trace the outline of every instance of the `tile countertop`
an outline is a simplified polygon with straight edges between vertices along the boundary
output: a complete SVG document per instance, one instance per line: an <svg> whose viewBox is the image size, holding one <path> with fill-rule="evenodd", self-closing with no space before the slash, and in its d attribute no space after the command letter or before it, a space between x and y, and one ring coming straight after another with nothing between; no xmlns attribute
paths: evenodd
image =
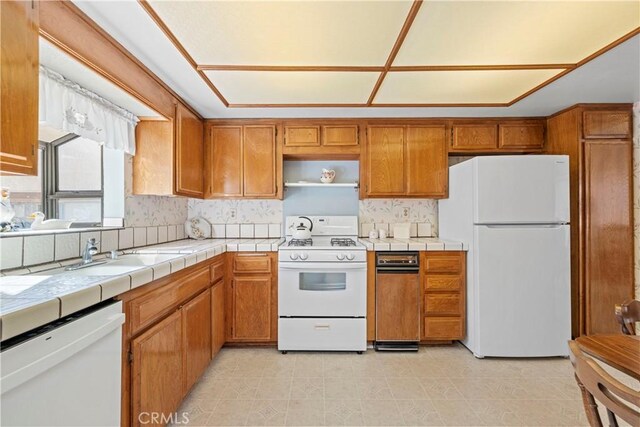
<svg viewBox="0 0 640 427"><path fill-rule="evenodd" d="M420 238L398 239L391 238L379 239L360 238L359 242L366 246L368 251L400 251L404 250L423 251L464 251L468 250L467 244L455 241L443 240L436 238Z"/></svg>
<svg viewBox="0 0 640 427"><path fill-rule="evenodd" d="M124 251L124 253L155 253L174 254L174 257L154 265L144 267L118 275L79 275L74 272L59 273L59 264L52 270L45 270L29 275L7 275L0 278L0 337L2 341L93 305L210 258L228 251L277 251L278 247L284 239L231 239L183 240Z"/></svg>

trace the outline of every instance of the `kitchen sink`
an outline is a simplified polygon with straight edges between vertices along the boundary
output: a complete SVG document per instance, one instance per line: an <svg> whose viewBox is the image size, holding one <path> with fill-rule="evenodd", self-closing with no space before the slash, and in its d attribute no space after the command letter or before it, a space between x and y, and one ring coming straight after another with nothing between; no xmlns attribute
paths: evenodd
<svg viewBox="0 0 640 427"><path fill-rule="evenodd" d="M67 271L63 268L50 271L52 274L63 273L66 275L81 276L111 276L129 273L129 272L172 260L183 256L179 254L127 254L121 256L114 260L108 260L104 263L97 262L96 264L74 270Z"/></svg>

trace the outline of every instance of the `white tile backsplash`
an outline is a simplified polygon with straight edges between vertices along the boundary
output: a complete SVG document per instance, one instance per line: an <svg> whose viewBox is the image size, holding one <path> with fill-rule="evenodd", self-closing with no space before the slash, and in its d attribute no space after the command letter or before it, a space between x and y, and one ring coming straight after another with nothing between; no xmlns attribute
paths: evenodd
<svg viewBox="0 0 640 427"><path fill-rule="evenodd" d="M280 223L277 223L273 224L269 224L269 233L268 237L271 238L277 238L281 237L282 233L282 224Z"/></svg>
<svg viewBox="0 0 640 427"><path fill-rule="evenodd" d="M168 238L168 233L167 226L158 226L158 243L163 243L167 242Z"/></svg>
<svg viewBox="0 0 640 427"><path fill-rule="evenodd" d="M32 265L50 262L54 260L54 235L40 235L36 236L24 236L23 257L23 265Z"/></svg>
<svg viewBox="0 0 640 427"><path fill-rule="evenodd" d="M0 239L0 268L1 270L20 267L22 265L23 241L23 237L11 237L9 238L4 238Z"/></svg>
<svg viewBox="0 0 640 427"><path fill-rule="evenodd" d="M243 238L254 238L254 225L252 224L240 224L240 237Z"/></svg>
<svg viewBox="0 0 640 427"><path fill-rule="evenodd" d="M90 231L91 232L60 232L49 234L43 234L11 237L6 235L0 236L0 270L4 274L15 274L20 271L28 273L54 267L55 266L34 266L55 261L59 265L77 262L76 258L81 256L88 239L95 238L99 252L104 253L114 250L122 250L151 244L146 237L150 229L156 233L156 238L161 237L163 242L179 240L178 230L182 230L183 224L175 225L152 227L128 227L123 229ZM26 269L16 270L21 267Z"/></svg>
<svg viewBox="0 0 640 427"><path fill-rule="evenodd" d="M157 244L158 242L158 227L152 227L146 227L147 233L147 245Z"/></svg>
<svg viewBox="0 0 640 427"><path fill-rule="evenodd" d="M147 234L146 227L135 227L134 230L134 245L135 247L144 246L147 244Z"/></svg>
<svg viewBox="0 0 640 427"><path fill-rule="evenodd" d="M225 230L226 238L239 238L240 236L240 225L238 224L227 224Z"/></svg>
<svg viewBox="0 0 640 427"><path fill-rule="evenodd" d="M168 226L167 227L167 241L172 241L176 240L176 234L177 236L176 229L176 225L170 225Z"/></svg>
<svg viewBox="0 0 640 427"><path fill-rule="evenodd" d="M212 237L215 238L225 238L225 224L213 224L212 227Z"/></svg>
<svg viewBox="0 0 640 427"><path fill-rule="evenodd" d="M119 249L126 249L130 248L134 246L134 228L129 227L121 230L119 230Z"/></svg>
<svg viewBox="0 0 640 427"><path fill-rule="evenodd" d="M55 260L57 261L77 257L79 256L80 246L80 237L78 233L67 233L55 235Z"/></svg>
<svg viewBox="0 0 640 427"><path fill-rule="evenodd" d="M102 231L101 236L101 252L109 252L113 250L118 250L118 234L119 236L118 230L108 230L106 231Z"/></svg>
<svg viewBox="0 0 640 427"><path fill-rule="evenodd" d="M268 224L255 224L254 229L254 234L255 238L267 238L269 237L268 228Z"/></svg>

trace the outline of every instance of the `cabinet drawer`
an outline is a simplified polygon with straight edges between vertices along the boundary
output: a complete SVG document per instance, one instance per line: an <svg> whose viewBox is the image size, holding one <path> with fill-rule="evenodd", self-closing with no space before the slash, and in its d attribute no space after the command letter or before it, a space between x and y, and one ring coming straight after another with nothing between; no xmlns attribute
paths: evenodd
<svg viewBox="0 0 640 427"><path fill-rule="evenodd" d="M464 322L462 318L432 317L424 317L424 334L423 339L440 340L451 340L464 338Z"/></svg>
<svg viewBox="0 0 640 427"><path fill-rule="evenodd" d="M463 281L461 276L455 275L430 275L425 278L425 291L458 291L463 290Z"/></svg>
<svg viewBox="0 0 640 427"><path fill-rule="evenodd" d="M210 268L211 283L215 283L220 280L224 278L225 266L224 261L217 263L211 265Z"/></svg>
<svg viewBox="0 0 640 427"><path fill-rule="evenodd" d="M428 252L426 256L425 266L428 273L451 273L453 274L462 272L463 267L463 260L464 258L457 253L453 253L450 255L430 255Z"/></svg>
<svg viewBox="0 0 640 427"><path fill-rule="evenodd" d="M271 259L267 254L255 253L257 254L250 253L252 254L237 254L234 259L233 269L234 273L271 273L272 268L271 263Z"/></svg>
<svg viewBox="0 0 640 427"><path fill-rule="evenodd" d="M322 143L326 146L358 146L358 125L327 125L322 127Z"/></svg>
<svg viewBox="0 0 640 427"><path fill-rule="evenodd" d="M366 319L362 318L349 319L345 318L278 318L278 350L306 350L321 351L325 350L354 351L366 351Z"/></svg>
<svg viewBox="0 0 640 427"><path fill-rule="evenodd" d="M177 306L182 302L195 295L209 286L209 272L207 268L203 268L185 277L131 301L131 328L133 333L146 326L152 323L161 316Z"/></svg>
<svg viewBox="0 0 640 427"><path fill-rule="evenodd" d="M446 315L459 316L463 313L464 309L462 305L464 303L460 293L437 293L431 294L427 293L424 298L424 310L426 315Z"/></svg>
<svg viewBox="0 0 640 427"><path fill-rule="evenodd" d="M584 111L583 116L584 138L629 138L631 129L631 114L627 111Z"/></svg>
<svg viewBox="0 0 640 427"><path fill-rule="evenodd" d="M320 145L320 126L291 126L285 125L285 146L297 147L318 146Z"/></svg>

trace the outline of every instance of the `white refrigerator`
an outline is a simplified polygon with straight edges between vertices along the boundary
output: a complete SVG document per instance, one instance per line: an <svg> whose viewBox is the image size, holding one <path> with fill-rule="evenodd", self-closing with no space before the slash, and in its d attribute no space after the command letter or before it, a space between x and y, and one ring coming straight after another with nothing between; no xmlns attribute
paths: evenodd
<svg viewBox="0 0 640 427"><path fill-rule="evenodd" d="M535 357L568 356L567 341L571 338L569 188L569 156L543 155L477 157L450 167L449 176L449 198L439 202L439 226L441 238L462 241L468 245L467 264L467 334L463 344L477 357Z"/></svg>

